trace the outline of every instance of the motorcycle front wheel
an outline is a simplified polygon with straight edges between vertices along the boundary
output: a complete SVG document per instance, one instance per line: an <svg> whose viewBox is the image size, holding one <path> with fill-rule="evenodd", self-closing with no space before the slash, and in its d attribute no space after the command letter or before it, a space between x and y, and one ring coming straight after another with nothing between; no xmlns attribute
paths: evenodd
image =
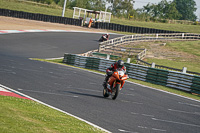
<svg viewBox="0 0 200 133"><path fill-rule="evenodd" d="M111 95L113 100L115 100L117 98L120 88L120 84L116 84L115 88L113 88L112 95Z"/></svg>

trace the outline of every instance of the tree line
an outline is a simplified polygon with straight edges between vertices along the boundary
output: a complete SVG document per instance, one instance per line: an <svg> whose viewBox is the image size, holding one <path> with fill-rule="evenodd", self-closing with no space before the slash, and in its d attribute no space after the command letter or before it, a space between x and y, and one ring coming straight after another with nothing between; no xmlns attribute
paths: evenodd
<svg viewBox="0 0 200 133"><path fill-rule="evenodd" d="M135 1L133 0L67 0L67 2L66 7L72 9L74 8L72 7L77 7L94 10L98 11L100 10L112 12L113 16L126 18L138 20L152 21L159 20L183 20L196 21L197 17L194 12L197 10L195 1L193 0L175 0L171 1L163 0L156 4L149 3L142 8L140 9L135 9L134 6ZM62 7L64 3L64 0L30 0L32 1L49 4L54 4L58 5Z"/></svg>

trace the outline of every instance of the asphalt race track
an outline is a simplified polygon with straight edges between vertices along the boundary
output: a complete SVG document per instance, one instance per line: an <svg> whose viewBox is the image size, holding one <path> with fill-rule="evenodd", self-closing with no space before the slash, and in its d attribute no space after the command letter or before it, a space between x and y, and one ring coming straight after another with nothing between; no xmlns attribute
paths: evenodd
<svg viewBox="0 0 200 133"><path fill-rule="evenodd" d="M110 98L103 98L102 91L103 93L102 83L104 79L104 75L97 74L79 69L50 63L31 60L28 58L45 58L62 57L66 53L82 53L99 48L97 40L100 38L100 34L80 33L51 33L30 33L10 34L0 35L0 84L8 87L30 96L34 98L72 114L88 121L114 133L192 133L196 133L200 132L200 102L193 100L159 91L127 82L115 101ZM111 35L112 39L120 35Z"/></svg>

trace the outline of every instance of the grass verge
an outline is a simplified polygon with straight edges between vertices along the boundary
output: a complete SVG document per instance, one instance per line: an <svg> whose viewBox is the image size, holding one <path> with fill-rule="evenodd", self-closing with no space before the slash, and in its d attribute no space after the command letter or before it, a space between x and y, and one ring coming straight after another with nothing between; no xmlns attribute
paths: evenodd
<svg viewBox="0 0 200 133"><path fill-rule="evenodd" d="M148 28L159 29L163 30L176 31L183 32L196 33L200 33L200 25L194 25L178 24L173 24L163 23L149 22L128 20L126 19L113 18L112 20L111 18L111 23L115 23L119 24L132 26L143 27Z"/></svg>
<svg viewBox="0 0 200 133"><path fill-rule="evenodd" d="M1 118L0 125L0 129L1 133L75 133L79 132L90 133L97 132L102 133L102 131L84 122L74 118L74 117L70 116L58 111L31 100L21 99L13 97L5 96L1 96L0 94L0 120Z"/></svg>
<svg viewBox="0 0 200 133"><path fill-rule="evenodd" d="M148 87L151 87L156 89L161 90L172 93L176 94L190 98L197 100L200 100L200 96L198 95L193 95L193 94L182 91L175 89L163 86L150 83L134 79L129 79L127 80L138 84L144 85ZM103 74L105 74L104 72L96 71L98 70L93 70L82 68L77 67L63 63L62 61L63 59L48 60L44 59L32 58L32 60L36 60L41 61L53 63L64 65L71 67L73 67L86 70L95 72Z"/></svg>
<svg viewBox="0 0 200 133"><path fill-rule="evenodd" d="M162 48L164 49L168 49L172 52L171 53L167 53L166 56L169 56L163 59L152 58L148 58L146 59L148 63L152 63L153 62L159 65L162 65L175 68L181 69L186 66L188 71L196 72L200 73L200 66L199 68L200 60L200 50L199 52L200 46L200 41L178 41L176 42L167 42L166 46ZM171 56L171 58L169 55L174 53L178 53L176 54Z"/></svg>

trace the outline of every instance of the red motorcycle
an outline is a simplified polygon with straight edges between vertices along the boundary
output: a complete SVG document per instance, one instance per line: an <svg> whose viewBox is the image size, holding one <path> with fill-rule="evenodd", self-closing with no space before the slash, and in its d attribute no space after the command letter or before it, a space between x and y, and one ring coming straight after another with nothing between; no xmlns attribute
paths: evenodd
<svg viewBox="0 0 200 133"><path fill-rule="evenodd" d="M104 36L103 34L99 40L99 42L107 41L109 38L109 34L105 34Z"/></svg>
<svg viewBox="0 0 200 133"><path fill-rule="evenodd" d="M111 96L114 101L117 97L119 93L119 92L122 88L124 84L125 80L127 80L129 78L128 75L127 76L123 70L118 70L114 72L113 72L112 76L108 79L108 83L107 88L104 88L103 91L103 96L105 97L109 97L111 94Z"/></svg>

